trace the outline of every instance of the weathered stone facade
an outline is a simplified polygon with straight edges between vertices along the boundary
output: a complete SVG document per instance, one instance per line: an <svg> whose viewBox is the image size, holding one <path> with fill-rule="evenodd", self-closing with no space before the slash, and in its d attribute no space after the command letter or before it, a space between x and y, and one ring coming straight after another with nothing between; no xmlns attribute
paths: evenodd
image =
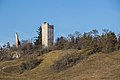
<svg viewBox="0 0 120 80"><path fill-rule="evenodd" d="M18 38L18 33L16 31L15 35L16 41L16 47L17 49L20 45L19 36Z"/></svg>
<svg viewBox="0 0 120 80"><path fill-rule="evenodd" d="M42 45L46 47L49 47L53 45L54 41L54 25L50 25L46 22L43 22L42 25Z"/></svg>

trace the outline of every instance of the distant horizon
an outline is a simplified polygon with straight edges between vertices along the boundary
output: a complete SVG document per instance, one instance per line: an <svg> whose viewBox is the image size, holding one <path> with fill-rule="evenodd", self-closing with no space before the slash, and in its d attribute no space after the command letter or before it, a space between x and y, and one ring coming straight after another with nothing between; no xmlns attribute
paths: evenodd
<svg viewBox="0 0 120 80"><path fill-rule="evenodd" d="M50 24L53 24L55 28L54 30L55 34L55 36L54 40L56 40L57 37L64 36L66 37L68 34L72 34L76 31L78 31L83 34L84 32L88 32L94 29L98 30L100 33L101 35L102 29L108 29L116 33L116 36L120 31L120 0L90 0L92 1L84 0L77 0L73 1L65 0L54 0L50 1L44 0L20 0L0 0L0 43L1 47L2 45L8 43L6 42L10 42L10 44L14 44L15 42L15 32L17 32L19 36L20 40L29 40L37 36L37 32L36 32L40 26L41 26L42 22L46 22Z"/></svg>

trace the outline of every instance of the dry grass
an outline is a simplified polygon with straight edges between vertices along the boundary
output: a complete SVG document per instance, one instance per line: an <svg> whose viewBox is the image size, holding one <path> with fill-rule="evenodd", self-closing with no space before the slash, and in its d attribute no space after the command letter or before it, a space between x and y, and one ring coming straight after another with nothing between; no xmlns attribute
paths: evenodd
<svg viewBox="0 0 120 80"><path fill-rule="evenodd" d="M27 71L26 71L22 74L13 74L5 73L1 71L0 72L0 80L120 80L120 51L117 51L111 54L106 54L100 53L94 54L90 56L86 59L79 63L75 65L74 66L62 71L58 72L56 72L52 71L50 67L50 66L55 63L53 62L59 59L63 56L70 51L75 51L73 50L60 50L56 51L53 51L43 55L43 56L38 57L38 59L43 59L42 63L35 68L31 70ZM20 60L15 60L17 61L12 60L14 61L10 61L0 62L0 68L6 65L7 66L14 64L13 65L17 64L21 62ZM80 53L84 51L79 51Z"/></svg>

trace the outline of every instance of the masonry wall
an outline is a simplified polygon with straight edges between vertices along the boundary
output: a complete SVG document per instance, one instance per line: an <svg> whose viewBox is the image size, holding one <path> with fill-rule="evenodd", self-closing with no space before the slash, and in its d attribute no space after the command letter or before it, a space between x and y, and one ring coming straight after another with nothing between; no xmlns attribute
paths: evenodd
<svg viewBox="0 0 120 80"><path fill-rule="evenodd" d="M48 32L48 24L46 23L42 23L42 45L47 46L48 46L48 36L47 38Z"/></svg>
<svg viewBox="0 0 120 80"><path fill-rule="evenodd" d="M42 24L42 45L46 47L52 46L54 41L54 26L53 25L49 25L49 24L45 22L43 23Z"/></svg>
<svg viewBox="0 0 120 80"><path fill-rule="evenodd" d="M53 45L54 39L54 26L53 25L49 25L48 30L48 45L51 46Z"/></svg>

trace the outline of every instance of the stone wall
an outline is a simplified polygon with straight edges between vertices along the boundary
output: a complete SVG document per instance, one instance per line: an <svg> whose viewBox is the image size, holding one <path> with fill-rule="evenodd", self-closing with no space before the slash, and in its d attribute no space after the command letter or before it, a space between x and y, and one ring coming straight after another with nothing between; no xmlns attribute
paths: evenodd
<svg viewBox="0 0 120 80"><path fill-rule="evenodd" d="M46 47L48 47L52 45L53 45L54 39L54 26L52 25L47 24L49 23L43 22L42 25L42 45Z"/></svg>

